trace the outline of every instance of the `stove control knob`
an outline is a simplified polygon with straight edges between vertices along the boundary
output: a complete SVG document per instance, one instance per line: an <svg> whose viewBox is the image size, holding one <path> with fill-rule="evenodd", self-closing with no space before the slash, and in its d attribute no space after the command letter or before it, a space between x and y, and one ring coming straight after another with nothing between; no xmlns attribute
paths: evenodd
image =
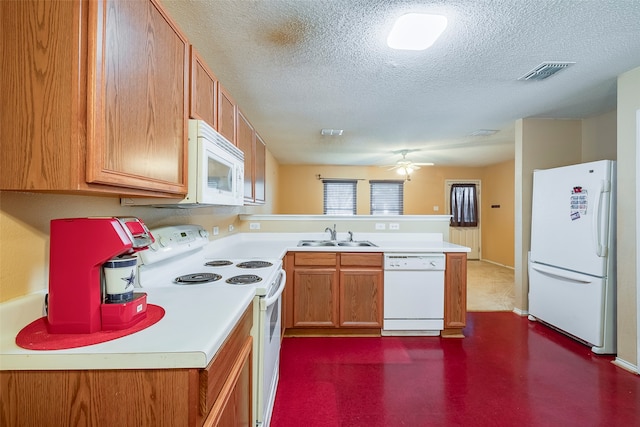
<svg viewBox="0 0 640 427"><path fill-rule="evenodd" d="M209 234L207 230L203 229L202 228L199 232L199 235L204 238L208 238L209 236Z"/></svg>
<svg viewBox="0 0 640 427"><path fill-rule="evenodd" d="M157 239L158 241L159 246L164 247L166 247L167 243L168 243L165 237L163 236L161 236Z"/></svg>

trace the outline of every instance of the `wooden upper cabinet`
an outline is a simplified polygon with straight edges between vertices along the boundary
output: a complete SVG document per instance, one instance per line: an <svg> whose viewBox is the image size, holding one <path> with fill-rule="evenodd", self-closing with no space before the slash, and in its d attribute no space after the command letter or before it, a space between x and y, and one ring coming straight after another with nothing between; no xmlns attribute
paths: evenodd
<svg viewBox="0 0 640 427"><path fill-rule="evenodd" d="M87 163L87 180L91 182L186 194L186 149L187 137L189 46L186 38L155 0L134 1L103 0L89 3L89 64L88 85L89 89Z"/></svg>
<svg viewBox="0 0 640 427"><path fill-rule="evenodd" d="M188 95L188 45L185 38L155 0L135 1L43 1L0 2L0 24L3 28L0 49L3 53L0 84L4 108L0 118L1 131L0 190L44 191L166 196L186 193L186 174Z"/></svg>
<svg viewBox="0 0 640 427"><path fill-rule="evenodd" d="M203 59L199 54L195 48L191 45L190 53L190 118L202 120L206 122L214 128L217 128L217 99L218 81Z"/></svg>
<svg viewBox="0 0 640 427"><path fill-rule="evenodd" d="M237 146L244 154L244 196L245 202L252 203L254 200L254 167L255 138L256 134L253 128L240 109L237 109Z"/></svg>
<svg viewBox="0 0 640 427"><path fill-rule="evenodd" d="M235 101L224 87L218 82L217 100L218 104L218 124L217 131L229 140L233 144L237 145L237 124L236 111L237 107Z"/></svg>
<svg viewBox="0 0 640 427"><path fill-rule="evenodd" d="M258 133L256 133L254 163L255 176L254 181L254 202L257 204L263 204L266 200L266 145Z"/></svg>
<svg viewBox="0 0 640 427"><path fill-rule="evenodd" d="M244 153L245 174L244 183L244 196L245 204L262 204L265 202L266 154L266 147L264 142L255 130L239 108L237 108L237 145Z"/></svg>

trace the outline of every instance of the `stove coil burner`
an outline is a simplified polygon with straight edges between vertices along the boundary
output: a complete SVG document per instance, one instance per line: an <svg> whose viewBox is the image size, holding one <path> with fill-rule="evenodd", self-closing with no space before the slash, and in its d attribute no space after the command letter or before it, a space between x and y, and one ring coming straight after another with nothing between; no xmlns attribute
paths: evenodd
<svg viewBox="0 0 640 427"><path fill-rule="evenodd" d="M223 277L219 274L209 273L195 273L193 274L189 274L178 277L174 279L174 282L180 284L200 284L212 282L219 280Z"/></svg>
<svg viewBox="0 0 640 427"><path fill-rule="evenodd" d="M249 274L247 275L240 275L232 277L226 280L227 283L231 284L240 285L251 284L259 282L263 279L257 275L253 275Z"/></svg>
<svg viewBox="0 0 640 427"><path fill-rule="evenodd" d="M258 260L254 260L250 261L247 261L239 263L236 266L240 268L252 269L255 268L262 268L269 267L273 265L271 262Z"/></svg>
<svg viewBox="0 0 640 427"><path fill-rule="evenodd" d="M233 264L234 263L228 260L214 260L206 263L205 262L205 266L215 267L228 266Z"/></svg>

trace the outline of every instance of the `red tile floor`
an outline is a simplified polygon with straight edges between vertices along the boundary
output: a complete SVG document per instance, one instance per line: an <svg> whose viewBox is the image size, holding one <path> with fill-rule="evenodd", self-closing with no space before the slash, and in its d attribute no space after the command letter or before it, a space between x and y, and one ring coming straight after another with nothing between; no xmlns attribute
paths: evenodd
<svg viewBox="0 0 640 427"><path fill-rule="evenodd" d="M271 427L445 426L640 426L640 377L613 365L611 356L596 356L585 346L545 326L509 312L476 312L468 314L465 339L442 339L438 337L324 338L285 338L282 347L280 381L271 423Z"/></svg>

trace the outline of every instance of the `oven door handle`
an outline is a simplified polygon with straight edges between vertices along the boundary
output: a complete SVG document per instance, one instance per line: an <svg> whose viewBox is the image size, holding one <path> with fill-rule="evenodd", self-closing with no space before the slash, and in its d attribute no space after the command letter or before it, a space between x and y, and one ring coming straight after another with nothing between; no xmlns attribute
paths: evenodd
<svg viewBox="0 0 640 427"><path fill-rule="evenodd" d="M278 287L272 295L268 295L265 299L265 306L268 307L277 301L280 296L283 292L285 287L286 281L286 271L283 269L281 269L279 275L279 282Z"/></svg>

